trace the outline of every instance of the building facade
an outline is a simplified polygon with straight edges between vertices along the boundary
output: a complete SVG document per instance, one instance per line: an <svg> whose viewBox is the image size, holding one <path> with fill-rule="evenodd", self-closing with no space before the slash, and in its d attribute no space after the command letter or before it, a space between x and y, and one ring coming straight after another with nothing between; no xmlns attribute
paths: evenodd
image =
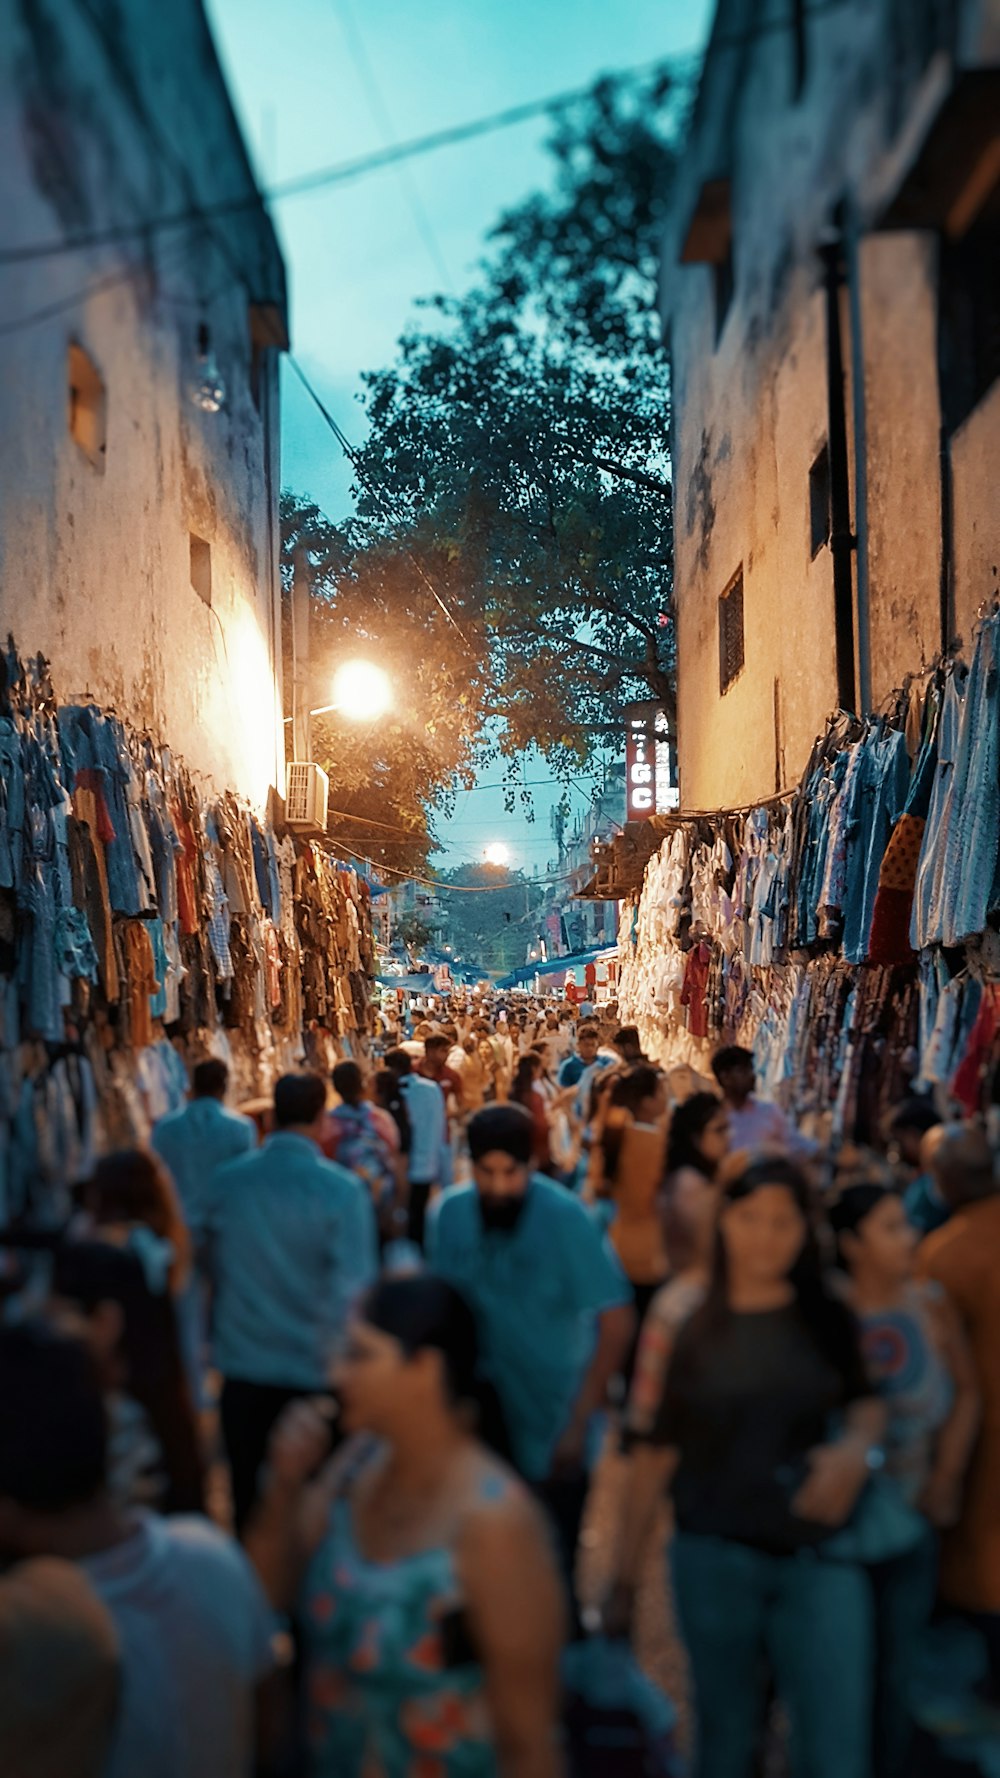
<svg viewBox="0 0 1000 1778"><path fill-rule="evenodd" d="M1000 0L720 0L664 241L661 318L672 362L680 792L684 810L737 807L782 790L799 779L815 737L835 708L872 713L904 679L971 634L979 609L1000 593L1000 506L995 487L1000 431Z"/></svg>
<svg viewBox="0 0 1000 1778"><path fill-rule="evenodd" d="M284 792L278 572L278 356L287 343L285 275L279 246L261 203L200 0L151 7L142 0L67 0L59 6L13 0L0 19L0 549L0 631L13 634L22 655L44 654L61 701L95 702L172 748L216 791L228 788L263 810L271 785Z"/></svg>

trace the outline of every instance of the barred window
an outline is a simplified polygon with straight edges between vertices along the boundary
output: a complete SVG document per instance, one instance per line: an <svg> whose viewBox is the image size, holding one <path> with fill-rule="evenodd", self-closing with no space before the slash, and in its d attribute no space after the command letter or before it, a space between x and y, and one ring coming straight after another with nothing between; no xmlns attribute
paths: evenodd
<svg viewBox="0 0 1000 1778"><path fill-rule="evenodd" d="M720 687L720 694L725 694L743 668L745 658L744 635L744 592L742 565L719 599Z"/></svg>

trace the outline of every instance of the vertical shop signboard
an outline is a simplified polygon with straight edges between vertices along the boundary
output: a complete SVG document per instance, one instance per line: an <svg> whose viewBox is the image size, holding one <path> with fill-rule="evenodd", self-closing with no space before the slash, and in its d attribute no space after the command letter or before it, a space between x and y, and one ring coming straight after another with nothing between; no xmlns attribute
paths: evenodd
<svg viewBox="0 0 1000 1778"><path fill-rule="evenodd" d="M626 802L628 820L644 820L677 807L679 801L672 764L672 750L667 716L658 701L645 700L625 706L626 742Z"/></svg>

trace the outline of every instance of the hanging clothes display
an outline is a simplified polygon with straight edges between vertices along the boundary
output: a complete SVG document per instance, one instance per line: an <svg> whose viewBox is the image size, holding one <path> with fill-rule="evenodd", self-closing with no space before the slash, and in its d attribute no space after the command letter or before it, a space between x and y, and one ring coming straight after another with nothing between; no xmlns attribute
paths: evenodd
<svg viewBox="0 0 1000 1778"><path fill-rule="evenodd" d="M623 1019L637 1023L646 1049L671 1067L684 1065L708 1074L712 1051L726 1041L753 1047L762 1087L801 1115L812 1115L835 1138L864 1139L876 1135L880 1118L913 1080L967 1109L980 1105L998 1067L1000 1029L1000 613L993 611L978 626L969 666L951 659L909 681L890 709L863 724L840 713L817 741L798 789L753 809L707 817L669 816L670 832L647 865L641 893L622 909L618 1006Z"/></svg>
<svg viewBox="0 0 1000 1778"><path fill-rule="evenodd" d="M261 821L232 794L204 795L171 752L94 705L58 705L44 660L21 661L11 641L0 654L0 1224L16 1218L59 1222L68 1210L68 1188L88 1171L100 1146L144 1139L152 1120L183 1102L188 1077L183 1055L225 1053L247 1095L267 1089L281 1068L303 1059L327 1062L371 1030L375 960L368 884L322 848Z"/></svg>

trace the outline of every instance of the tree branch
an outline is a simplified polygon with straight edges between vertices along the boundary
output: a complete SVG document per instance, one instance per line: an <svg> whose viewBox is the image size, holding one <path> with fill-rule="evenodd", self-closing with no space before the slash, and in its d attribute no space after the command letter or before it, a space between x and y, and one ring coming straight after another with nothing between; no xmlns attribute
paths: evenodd
<svg viewBox="0 0 1000 1778"><path fill-rule="evenodd" d="M628 466L616 464L613 460L594 455L590 460L598 467L607 473L632 482L637 486L644 488L671 502L673 491L671 482L666 482L643 471Z"/></svg>

